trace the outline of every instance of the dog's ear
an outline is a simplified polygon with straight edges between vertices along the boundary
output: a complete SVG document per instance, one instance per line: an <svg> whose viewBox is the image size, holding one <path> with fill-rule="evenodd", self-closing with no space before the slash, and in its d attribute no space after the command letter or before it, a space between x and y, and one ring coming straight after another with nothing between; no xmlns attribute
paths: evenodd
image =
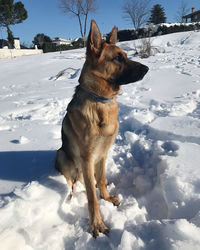
<svg viewBox="0 0 200 250"><path fill-rule="evenodd" d="M116 44L117 40L117 29L118 28L114 27L111 32L108 38L108 43L112 44Z"/></svg>
<svg viewBox="0 0 200 250"><path fill-rule="evenodd" d="M87 43L87 52L89 52L89 51L93 52L97 55L99 54L101 47L102 40L101 35L101 34L97 25L95 21L93 19L91 22L90 30Z"/></svg>

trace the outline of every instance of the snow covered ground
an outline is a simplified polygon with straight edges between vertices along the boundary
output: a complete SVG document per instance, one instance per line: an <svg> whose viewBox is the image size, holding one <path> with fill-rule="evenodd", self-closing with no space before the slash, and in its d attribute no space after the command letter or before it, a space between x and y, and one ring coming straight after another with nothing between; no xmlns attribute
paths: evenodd
<svg viewBox="0 0 200 250"><path fill-rule="evenodd" d="M153 45L159 48L161 52L147 59L134 58L134 45L133 41L120 43L119 46L126 50L130 58L140 61L149 66L150 70L143 80L134 84L123 86L122 91L118 98L120 110L119 116L120 128L118 137L109 154L107 161L107 175L109 182L109 189L111 193L117 195L121 203L119 207L115 207L111 204L99 198L100 207L103 219L111 229L108 237L102 234L96 240L88 233L88 220L87 201L84 187L78 183L71 201L67 201L66 197L69 190L64 177L54 170L54 162L56 151L61 144L60 135L61 123L65 113L67 105L72 97L84 60L85 50L77 50L60 53L52 53L34 56L0 60L0 250L15 250L110 249L127 250L131 249L166 250L171 249L200 250L200 42L200 32L187 32L153 38Z"/></svg>

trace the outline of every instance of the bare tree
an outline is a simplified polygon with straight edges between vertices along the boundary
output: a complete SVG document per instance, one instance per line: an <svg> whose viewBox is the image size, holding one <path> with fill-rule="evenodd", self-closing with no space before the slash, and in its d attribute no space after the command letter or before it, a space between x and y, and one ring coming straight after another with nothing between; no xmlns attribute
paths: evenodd
<svg viewBox="0 0 200 250"><path fill-rule="evenodd" d="M187 2L182 1L180 5L179 9L176 14L176 20L181 23L185 22L184 21L183 16L185 16L189 11L188 5Z"/></svg>
<svg viewBox="0 0 200 250"><path fill-rule="evenodd" d="M60 9L66 14L71 14L76 17L78 18L79 25L80 27L80 31L82 38L85 38L87 29L87 22L88 14L91 12L95 12L97 9L96 0L60 0Z"/></svg>
<svg viewBox="0 0 200 250"><path fill-rule="evenodd" d="M150 4L151 0L125 0L125 1L122 8L125 15L124 16L125 19L131 20L135 29L137 29L139 28L147 22L149 18L150 8Z"/></svg>

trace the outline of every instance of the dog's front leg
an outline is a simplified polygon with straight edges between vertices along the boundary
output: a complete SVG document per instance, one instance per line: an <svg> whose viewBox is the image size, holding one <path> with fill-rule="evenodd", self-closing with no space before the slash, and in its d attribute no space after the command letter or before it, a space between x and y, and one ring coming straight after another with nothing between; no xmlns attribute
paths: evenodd
<svg viewBox="0 0 200 250"><path fill-rule="evenodd" d="M113 203L116 207L117 206L120 204L118 200L115 196L109 194L108 190L107 189L107 180L105 175L105 171L106 157L103 157L97 165L96 163L95 170L95 175L97 183L97 187L99 188L101 198L103 198L103 199Z"/></svg>
<svg viewBox="0 0 200 250"><path fill-rule="evenodd" d="M99 232L106 234L110 231L108 229L105 225L101 217L100 212L99 206L97 198L95 186L94 181L94 164L91 158L89 156L89 159L85 162L83 162L82 167L83 174L86 190L88 201L88 206L90 222L90 231L92 235L96 238L99 234ZM85 161L85 156L84 159Z"/></svg>

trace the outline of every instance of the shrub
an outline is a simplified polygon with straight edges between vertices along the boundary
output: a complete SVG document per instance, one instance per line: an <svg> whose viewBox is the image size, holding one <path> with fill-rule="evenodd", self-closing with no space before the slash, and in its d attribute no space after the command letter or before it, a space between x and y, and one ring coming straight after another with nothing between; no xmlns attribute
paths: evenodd
<svg viewBox="0 0 200 250"><path fill-rule="evenodd" d="M149 37L141 39L141 46L139 52L138 52L140 57L143 58L147 58L152 55L152 48L151 39L152 38Z"/></svg>
<svg viewBox="0 0 200 250"><path fill-rule="evenodd" d="M169 26L164 25L154 26L150 27L151 32L151 36L163 35L172 33L181 32L187 31L198 30L200 29L200 23L196 23L194 24L186 25L182 24L178 25L177 24L167 27ZM134 30L122 30L118 31L118 40L121 41L125 41L134 40L140 38L145 38L146 36L146 28L141 28L136 31Z"/></svg>

